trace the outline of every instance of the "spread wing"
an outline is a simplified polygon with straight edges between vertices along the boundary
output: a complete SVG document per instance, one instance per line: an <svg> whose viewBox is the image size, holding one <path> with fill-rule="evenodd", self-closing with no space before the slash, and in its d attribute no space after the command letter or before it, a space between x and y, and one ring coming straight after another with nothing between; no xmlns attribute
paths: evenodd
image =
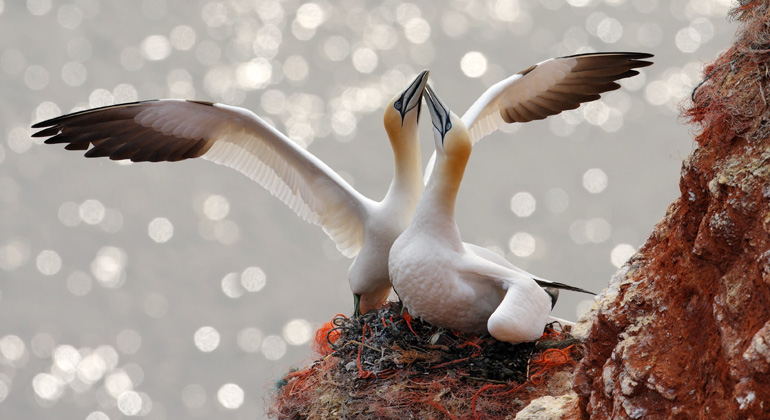
<svg viewBox="0 0 770 420"><path fill-rule="evenodd" d="M237 170L257 182L286 204L304 220L321 226L345 256L352 257L360 251L364 235L364 223L373 202L360 194L323 162L305 150L253 113L241 108L212 103L169 99L129 103L88 110L62 116L35 124L32 128L43 128L32 136L47 137L46 144L66 144L66 150L87 150L85 157L108 157L113 160L129 159L135 162L176 161L200 157Z"/></svg>
<svg viewBox="0 0 770 420"><path fill-rule="evenodd" d="M601 93L618 89L620 85L615 81L640 74L634 68L650 66L652 62L643 60L654 55L641 53L608 52L610 53L589 53L549 59L530 67L495 84L482 94L465 113L462 118L471 135L472 144L508 123L540 120L563 111L577 108L583 103L599 99ZM435 151L426 167L424 178L426 184L436 159Z"/></svg>
<svg viewBox="0 0 770 420"><path fill-rule="evenodd" d="M653 55L644 53L632 53L613 52L582 54L549 59L528 68L494 85L481 95L461 118L469 129L473 143L507 123L524 122L543 119L549 116L558 114L565 110L575 109L583 103L599 99L601 93L618 89L620 85L615 81L637 75L635 68L650 66L652 62L643 60Z"/></svg>

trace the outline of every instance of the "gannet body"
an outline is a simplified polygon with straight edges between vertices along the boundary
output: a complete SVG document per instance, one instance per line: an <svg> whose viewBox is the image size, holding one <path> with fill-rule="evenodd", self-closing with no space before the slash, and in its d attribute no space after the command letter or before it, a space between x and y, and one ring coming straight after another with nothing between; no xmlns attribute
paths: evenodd
<svg viewBox="0 0 770 420"><path fill-rule="evenodd" d="M583 103L600 99L600 94L621 88L615 81L640 74L634 69L648 66L653 63L645 60L653 55L644 53L608 52L581 54L549 59L532 66L497 83L486 90L462 116L462 120L469 131L472 144L508 123L519 123L542 119L578 107ZM428 181L436 156L434 151L425 170L424 181Z"/></svg>
<svg viewBox="0 0 770 420"><path fill-rule="evenodd" d="M395 174L389 189L382 201L377 202L362 195L323 162L250 111L237 107L206 102L168 99L123 104L93 109L62 116L35 124L32 128L43 128L32 136L47 137L46 144L66 143L66 150L87 150L85 157L108 157L113 160L129 159L133 161L176 161L199 157L235 169L257 182L286 204L304 220L322 227L344 256L355 257L348 274L357 313L376 308L386 300L390 290L387 261L391 244L410 223L419 196L423 189L420 149L417 127L423 91L428 80L428 71L422 71L403 92L395 96L386 107L383 121L394 152Z"/></svg>
<svg viewBox="0 0 770 420"><path fill-rule="evenodd" d="M582 289L536 277L506 262L499 262L502 258L477 246L463 243L454 218L454 211L457 194L472 147L471 137L464 123L439 100L428 85L424 96L433 121L433 131L437 154L435 169L418 203L412 222L393 244L390 253L389 266L392 285L411 314L435 325L473 333L488 333L500 340L514 343L535 340L541 336L552 306L552 298L543 288L564 289L589 293Z"/></svg>

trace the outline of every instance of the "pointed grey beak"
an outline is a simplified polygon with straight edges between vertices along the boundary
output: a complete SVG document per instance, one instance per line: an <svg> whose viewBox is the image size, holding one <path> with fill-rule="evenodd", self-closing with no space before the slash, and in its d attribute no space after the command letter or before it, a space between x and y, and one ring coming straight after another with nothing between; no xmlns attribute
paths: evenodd
<svg viewBox="0 0 770 420"><path fill-rule="evenodd" d="M424 95L427 106L431 116L433 126L441 136L442 142L445 135L452 127L450 119L450 110L436 95L430 85L427 85Z"/></svg>
<svg viewBox="0 0 770 420"><path fill-rule="evenodd" d="M428 81L429 70L424 70L419 74L401 95L399 99L395 102L394 106L400 114L402 118L402 125L406 114L416 107L417 109L417 119L419 123L420 112L423 93Z"/></svg>

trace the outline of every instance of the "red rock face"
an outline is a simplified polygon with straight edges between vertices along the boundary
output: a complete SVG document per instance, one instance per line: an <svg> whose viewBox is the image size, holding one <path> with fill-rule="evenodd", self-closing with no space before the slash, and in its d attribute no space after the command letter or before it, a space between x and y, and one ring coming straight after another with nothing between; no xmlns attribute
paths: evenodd
<svg viewBox="0 0 770 420"><path fill-rule="evenodd" d="M733 12L743 23L733 46L704 70L704 81L695 91L693 106L685 113L701 132L695 139L698 147L683 165L680 183L681 197L673 203L644 246L614 277L608 289L601 295L586 339L587 355L577 369L573 383L583 418L600 419L770 419L770 14L767 1L746 2Z"/></svg>

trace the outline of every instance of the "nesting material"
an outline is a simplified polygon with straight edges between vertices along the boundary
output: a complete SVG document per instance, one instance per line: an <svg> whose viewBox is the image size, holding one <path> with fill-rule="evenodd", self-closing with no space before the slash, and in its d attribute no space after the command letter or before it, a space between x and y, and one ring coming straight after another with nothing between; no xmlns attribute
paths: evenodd
<svg viewBox="0 0 770 420"><path fill-rule="evenodd" d="M513 419L517 411L526 406L530 400L546 395L559 395L567 391L572 369L583 353L580 343L558 325L549 325L540 341L515 345L498 341L488 336L477 336L439 328L412 318L402 311L400 303L391 303L356 320L339 315L317 331L314 349L320 358L308 366L291 372L281 379L274 393L270 414L279 419L352 419L365 418L388 419L476 419Z"/></svg>

